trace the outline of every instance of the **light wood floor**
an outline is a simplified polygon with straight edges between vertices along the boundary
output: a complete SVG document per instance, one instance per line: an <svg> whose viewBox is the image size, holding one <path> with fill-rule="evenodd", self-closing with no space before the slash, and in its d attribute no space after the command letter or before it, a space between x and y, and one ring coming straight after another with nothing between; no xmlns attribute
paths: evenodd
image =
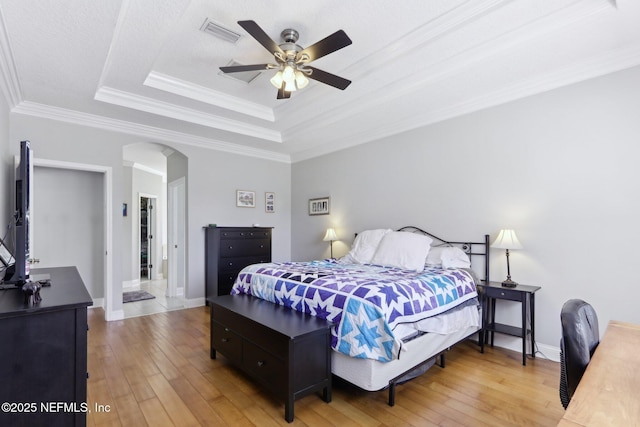
<svg viewBox="0 0 640 427"><path fill-rule="evenodd" d="M559 364L538 358L527 360L527 367L521 366L521 354L492 347L480 354L476 343L469 341L460 344L447 353L446 368L433 367L424 375L398 387L395 407L387 406L387 392L365 392L346 384L334 382L333 401L327 404L316 395L308 396L295 402L295 421L289 425L284 419L284 404L271 398L265 391L232 367L222 355L212 361L209 356L209 308L202 307L156 314L105 323L102 309L89 309L89 338L88 357L89 373L87 402L92 412L88 414L88 426L233 426L435 426L555 426L563 414L558 393Z"/></svg>

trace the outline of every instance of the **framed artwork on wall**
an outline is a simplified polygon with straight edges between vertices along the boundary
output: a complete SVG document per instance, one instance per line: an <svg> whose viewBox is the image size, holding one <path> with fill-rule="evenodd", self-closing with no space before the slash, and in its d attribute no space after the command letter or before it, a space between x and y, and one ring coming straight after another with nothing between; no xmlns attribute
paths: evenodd
<svg viewBox="0 0 640 427"><path fill-rule="evenodd" d="M273 192L265 192L265 211L268 213L275 213L275 193Z"/></svg>
<svg viewBox="0 0 640 427"><path fill-rule="evenodd" d="M330 213L330 197L323 197L321 198L309 199L309 215L325 215Z"/></svg>
<svg viewBox="0 0 640 427"><path fill-rule="evenodd" d="M237 190L236 193L236 207L246 207L255 208L255 191Z"/></svg>

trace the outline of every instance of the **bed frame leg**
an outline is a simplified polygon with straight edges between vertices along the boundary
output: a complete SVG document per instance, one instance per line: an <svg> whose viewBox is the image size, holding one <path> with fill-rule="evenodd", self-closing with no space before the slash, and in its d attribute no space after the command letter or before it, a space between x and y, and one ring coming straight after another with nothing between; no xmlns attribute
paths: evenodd
<svg viewBox="0 0 640 427"><path fill-rule="evenodd" d="M394 382L390 382L389 387L388 405L392 407L393 406L395 405L395 393L396 383Z"/></svg>
<svg viewBox="0 0 640 427"><path fill-rule="evenodd" d="M440 360L440 362L439 364L441 368L445 368L446 361L445 360L445 353L441 353L439 356Z"/></svg>

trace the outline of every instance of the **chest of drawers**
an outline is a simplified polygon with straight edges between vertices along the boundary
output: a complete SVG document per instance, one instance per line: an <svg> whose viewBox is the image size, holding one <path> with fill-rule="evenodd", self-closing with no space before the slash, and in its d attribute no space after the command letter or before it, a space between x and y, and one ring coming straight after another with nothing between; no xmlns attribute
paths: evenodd
<svg viewBox="0 0 640 427"><path fill-rule="evenodd" d="M76 267L58 267L31 269L31 277L48 274L52 285L41 289L42 302L28 306L24 302L24 295L21 289L2 290L0 294L0 399L4 408L0 413L0 426L32 426L63 427L87 425L87 386L88 376L87 353L88 338L87 307L94 304ZM57 407L57 403L64 403L64 408Z"/></svg>
<svg viewBox="0 0 640 427"><path fill-rule="evenodd" d="M255 227L205 227L205 276L206 298L213 296L229 294L233 284L240 270L250 264L271 262L271 228Z"/></svg>
<svg viewBox="0 0 640 427"><path fill-rule="evenodd" d="M246 295L226 295L207 299L211 307L211 358L216 359L216 352L220 353L260 384L285 402L285 419L292 423L294 416L294 401L301 396L316 392L322 392L323 401L331 402L331 347L330 322Z"/></svg>

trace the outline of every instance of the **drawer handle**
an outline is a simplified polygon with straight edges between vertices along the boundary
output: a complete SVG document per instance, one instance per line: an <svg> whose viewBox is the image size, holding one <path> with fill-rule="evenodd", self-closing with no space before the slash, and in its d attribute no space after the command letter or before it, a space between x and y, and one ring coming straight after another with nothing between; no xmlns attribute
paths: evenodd
<svg viewBox="0 0 640 427"><path fill-rule="evenodd" d="M264 248L264 244L263 246L261 243L260 248Z"/></svg>
<svg viewBox="0 0 640 427"><path fill-rule="evenodd" d="M233 262L229 262L228 264L229 266L233 266Z"/></svg>
<svg viewBox="0 0 640 427"><path fill-rule="evenodd" d="M233 249L233 246L229 246L229 249Z"/></svg>
<svg viewBox="0 0 640 427"><path fill-rule="evenodd" d="M503 292L501 292L501 296L505 296L505 293Z"/></svg>
<svg viewBox="0 0 640 427"><path fill-rule="evenodd" d="M246 234L243 232L241 232L240 235L243 236Z"/></svg>
<svg viewBox="0 0 640 427"><path fill-rule="evenodd" d="M230 332L230 329L225 327L224 330L226 332Z"/></svg>
<svg viewBox="0 0 640 427"><path fill-rule="evenodd" d="M257 364L258 367L261 367L265 365L265 362L263 361L258 361Z"/></svg>
<svg viewBox="0 0 640 427"><path fill-rule="evenodd" d="M224 343L226 343L230 340L227 338L223 338L220 340Z"/></svg>

